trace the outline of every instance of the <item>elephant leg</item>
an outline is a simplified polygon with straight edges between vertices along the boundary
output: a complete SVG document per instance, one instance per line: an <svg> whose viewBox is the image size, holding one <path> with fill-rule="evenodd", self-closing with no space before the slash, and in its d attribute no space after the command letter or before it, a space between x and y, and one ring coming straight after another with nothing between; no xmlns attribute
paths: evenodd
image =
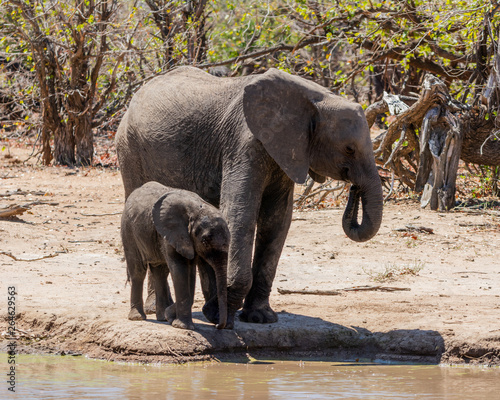
<svg viewBox="0 0 500 400"><path fill-rule="evenodd" d="M165 314L165 319L172 324L173 322L176 318L176 303L173 303L173 304L166 308L165 311L164 316Z"/></svg>
<svg viewBox="0 0 500 400"><path fill-rule="evenodd" d="M165 311L169 306L173 304L167 280L169 272L168 268L166 264L161 264L156 266L150 266L149 270L150 274L149 280L153 281L154 287L156 294L156 316L158 321L166 321Z"/></svg>
<svg viewBox="0 0 500 400"><path fill-rule="evenodd" d="M208 321L212 323L217 324L219 320L218 299L217 300L216 280L215 273L213 269L203 258L199 257L198 260L198 268L200 279L202 291L205 299L205 304L202 310L204 315Z"/></svg>
<svg viewBox="0 0 500 400"><path fill-rule="evenodd" d="M272 195L264 196L257 223L257 229L254 258L252 269L253 277L252 286L245 300L240 319L245 322L262 323L272 323L278 320L277 314L269 306L269 298L278 263L291 222L293 205L293 184L291 188L281 189L282 194L278 199Z"/></svg>
<svg viewBox="0 0 500 400"><path fill-rule="evenodd" d="M237 169L234 175L228 174L221 187L221 201L220 208L228 224L231 235L228 257L228 264L227 279L228 283L227 298L228 311L226 329L233 329L236 312L242 307L244 300L252 285L252 257L256 222L263 189L262 184L266 178L264 174L259 174L262 170L249 170L248 176L239 176Z"/></svg>
<svg viewBox="0 0 500 400"><path fill-rule="evenodd" d="M144 307L146 314L154 314L156 311L156 302L155 289L154 280L151 274L150 268L148 268L147 291L147 296Z"/></svg>
<svg viewBox="0 0 500 400"><path fill-rule="evenodd" d="M168 265L172 278L175 294L175 318L172 322L172 326L177 328L184 329L194 330L194 325L192 319L192 308L194 297L194 288L196 276L196 262L188 260L179 255L174 249L170 249L168 253ZM167 317L170 319L173 314L171 309L167 309Z"/></svg>
<svg viewBox="0 0 500 400"><path fill-rule="evenodd" d="M130 282L131 286L130 307L130 311L128 315L128 320L146 320L146 315L143 308L143 291L144 281L146 274L147 267L143 262L139 253L134 249L125 249L128 278Z"/></svg>

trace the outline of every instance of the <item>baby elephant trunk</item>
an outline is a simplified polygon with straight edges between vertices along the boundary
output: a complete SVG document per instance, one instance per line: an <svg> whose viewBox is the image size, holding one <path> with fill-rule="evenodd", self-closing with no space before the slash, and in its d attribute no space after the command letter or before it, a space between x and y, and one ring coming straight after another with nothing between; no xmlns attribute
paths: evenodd
<svg viewBox="0 0 500 400"><path fill-rule="evenodd" d="M215 328L220 329L224 329L226 325L227 321L227 261L224 265L216 269L216 281L218 302L219 314L219 321Z"/></svg>

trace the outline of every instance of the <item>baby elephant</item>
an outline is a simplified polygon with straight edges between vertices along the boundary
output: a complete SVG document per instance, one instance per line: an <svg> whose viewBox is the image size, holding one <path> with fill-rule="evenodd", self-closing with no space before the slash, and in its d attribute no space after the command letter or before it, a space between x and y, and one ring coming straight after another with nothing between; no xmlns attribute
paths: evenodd
<svg viewBox="0 0 500 400"><path fill-rule="evenodd" d="M170 188L155 182L148 182L131 193L126 202L122 217L121 232L127 266L127 275L131 285L131 309L128 316L130 320L147 319L143 307L143 283L149 265L154 283L156 295L156 315L158 320L168 320L174 327L193 330L192 307L194 298L196 265L202 266L210 265L215 273L219 311L218 329L223 329L227 321L227 264L230 235L227 225L219 210L204 201L195 193L184 190ZM172 275L176 303L173 304L167 281L169 270Z"/></svg>

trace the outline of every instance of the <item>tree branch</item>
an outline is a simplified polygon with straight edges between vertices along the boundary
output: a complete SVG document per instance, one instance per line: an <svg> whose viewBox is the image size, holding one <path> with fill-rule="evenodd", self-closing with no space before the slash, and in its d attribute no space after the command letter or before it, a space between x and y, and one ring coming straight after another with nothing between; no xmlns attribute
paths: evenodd
<svg viewBox="0 0 500 400"><path fill-rule="evenodd" d="M209 63L199 64L198 67L201 68L206 68L226 65L236 63L242 61L246 59L258 57L278 51L292 51L314 44L321 42L321 38L315 37L303 41L300 45L296 46L284 44L282 44L250 53L231 58L220 62Z"/></svg>

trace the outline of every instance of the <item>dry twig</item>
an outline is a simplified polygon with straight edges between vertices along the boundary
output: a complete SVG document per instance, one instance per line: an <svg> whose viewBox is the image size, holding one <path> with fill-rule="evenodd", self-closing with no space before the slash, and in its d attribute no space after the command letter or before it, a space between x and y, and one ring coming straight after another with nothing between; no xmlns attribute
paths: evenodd
<svg viewBox="0 0 500 400"><path fill-rule="evenodd" d="M393 287L381 286L355 286L355 287L333 290L305 290L307 289L299 290L292 290L277 288L279 294L288 294L321 295L339 295L343 292L350 291L382 291L386 292L403 291L410 291L410 288Z"/></svg>
<svg viewBox="0 0 500 400"><path fill-rule="evenodd" d="M2 254L7 256L15 260L16 261L22 261L27 262L40 260L44 259L51 258L55 257L59 255L58 253L51 254L44 256L31 259L22 259L15 256L11 253L10 252L0 251L0 254Z"/></svg>
<svg viewBox="0 0 500 400"><path fill-rule="evenodd" d="M7 207L0 210L0 218L9 218L16 215L20 215L29 210L32 206L37 205L47 205L56 206L60 203L54 202L35 201L35 202L28 203L23 205L17 205L15 204Z"/></svg>
<svg viewBox="0 0 500 400"><path fill-rule="evenodd" d="M103 216L118 215L123 213L120 210L119 212L107 213L97 214L93 214L81 213L82 216L93 216L98 217Z"/></svg>
<svg viewBox="0 0 500 400"><path fill-rule="evenodd" d="M322 295L340 295L341 293L340 291L332 290L305 290L307 289L299 290L292 290L280 288L277 288L278 293L281 294L301 294Z"/></svg>
<svg viewBox="0 0 500 400"><path fill-rule="evenodd" d="M0 218L10 218L14 216L23 214L25 212L30 208L28 207L16 205L13 205L1 210L0 211Z"/></svg>
<svg viewBox="0 0 500 400"><path fill-rule="evenodd" d="M415 232L415 231L423 233L434 234L434 232L432 228L428 228L423 226L414 226L409 224L402 228L398 228L394 229L394 231L401 232Z"/></svg>

